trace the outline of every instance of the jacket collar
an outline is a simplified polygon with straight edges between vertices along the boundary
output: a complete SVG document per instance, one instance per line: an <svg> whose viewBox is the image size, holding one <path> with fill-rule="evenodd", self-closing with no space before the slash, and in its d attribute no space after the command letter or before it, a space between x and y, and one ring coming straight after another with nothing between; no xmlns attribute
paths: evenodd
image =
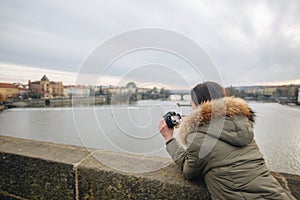
<svg viewBox="0 0 300 200"><path fill-rule="evenodd" d="M255 114L244 100L239 98L231 97L223 97L225 98L216 99L209 101L203 103L196 108L198 109L193 110L190 115L186 116L181 123L179 127L179 136L182 143L186 145L186 138L189 133L192 133L197 131L199 127L203 126L205 123L209 123L213 119L224 117L231 117L237 115L242 115L246 116L251 124L253 125L255 119Z"/></svg>

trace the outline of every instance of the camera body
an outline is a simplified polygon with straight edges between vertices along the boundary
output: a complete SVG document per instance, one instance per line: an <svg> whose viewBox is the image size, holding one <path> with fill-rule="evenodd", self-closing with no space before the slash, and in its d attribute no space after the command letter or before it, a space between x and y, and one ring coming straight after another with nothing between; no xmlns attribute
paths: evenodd
<svg viewBox="0 0 300 200"><path fill-rule="evenodd" d="M166 123L169 128L173 128L178 126L182 119L181 115L173 111L170 111L163 116L163 117Z"/></svg>

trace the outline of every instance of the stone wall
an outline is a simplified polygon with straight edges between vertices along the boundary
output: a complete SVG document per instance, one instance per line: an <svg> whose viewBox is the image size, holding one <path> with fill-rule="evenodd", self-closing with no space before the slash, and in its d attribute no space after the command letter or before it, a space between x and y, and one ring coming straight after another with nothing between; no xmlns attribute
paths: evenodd
<svg viewBox="0 0 300 200"><path fill-rule="evenodd" d="M8 105L8 107L48 107L46 106L53 107L58 107L85 106L101 105L106 103L106 97L104 96L98 97L100 96L96 97L91 97L71 98L60 98L40 99L32 99L28 100L28 99L20 101L21 102L12 102L14 103ZM49 105L47 105L46 101L48 101Z"/></svg>
<svg viewBox="0 0 300 200"><path fill-rule="evenodd" d="M163 158L137 155L93 149L89 149L73 146L28 140L4 136L0 136L0 199L183 199L210 199L208 192L204 184L199 182L191 182L184 179L181 173L171 160ZM300 180L299 176L286 174L275 174L276 178L280 179L281 183L289 187L294 195L300 198ZM165 165L163 168L149 172L150 167L154 167ZM118 164L118 170L111 168L114 164ZM106 165L102 164L99 160L105 160Z"/></svg>

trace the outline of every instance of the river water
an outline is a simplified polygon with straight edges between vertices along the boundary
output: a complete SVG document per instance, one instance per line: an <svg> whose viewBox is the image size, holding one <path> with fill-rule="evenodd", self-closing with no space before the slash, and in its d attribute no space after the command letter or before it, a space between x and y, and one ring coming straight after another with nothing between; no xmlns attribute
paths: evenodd
<svg viewBox="0 0 300 200"><path fill-rule="evenodd" d="M109 105L92 107L44 108L19 108L6 110L0 113L0 135L4 135L36 140L53 142L116 151L120 151L146 155L152 155L164 157L169 157L165 149L164 141L157 129L158 122L167 111L172 110L186 115L190 112L190 107L179 107L175 104L179 101L154 101L140 101L134 104L126 105ZM257 120L254 128L255 132L255 138L263 154L270 169L275 171L300 174L300 108L295 108L273 103L264 103L250 102L250 105L257 114ZM189 101L182 101L181 104L187 104Z"/></svg>

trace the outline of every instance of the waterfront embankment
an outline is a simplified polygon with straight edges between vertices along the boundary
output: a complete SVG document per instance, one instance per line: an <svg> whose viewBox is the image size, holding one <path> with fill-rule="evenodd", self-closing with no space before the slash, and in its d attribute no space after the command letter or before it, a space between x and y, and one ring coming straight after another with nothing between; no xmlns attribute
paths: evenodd
<svg viewBox="0 0 300 200"><path fill-rule="evenodd" d="M89 149L75 146L43 142L10 137L0 135L0 198L5 199L117 199L210 199L207 189L203 183L199 182L191 182L183 178L182 174L178 168L170 159L150 156L146 156L95 149ZM281 183L284 188L289 189L296 198L300 199L300 176L297 175L278 173L273 172L273 176ZM153 171L146 170L156 165L165 166L157 170ZM111 167L118 163L118 169L125 169L123 170L117 170ZM171 163L166 166L163 165L167 163ZM132 169L129 173L127 169ZM139 173L133 173L134 170ZM106 161L104 165L102 161Z"/></svg>
<svg viewBox="0 0 300 200"><path fill-rule="evenodd" d="M82 106L86 106L101 105L107 103L107 101L106 97L84 97L80 98L57 98L37 99L28 99L20 101L8 103L6 106L7 108L26 107L63 107Z"/></svg>

